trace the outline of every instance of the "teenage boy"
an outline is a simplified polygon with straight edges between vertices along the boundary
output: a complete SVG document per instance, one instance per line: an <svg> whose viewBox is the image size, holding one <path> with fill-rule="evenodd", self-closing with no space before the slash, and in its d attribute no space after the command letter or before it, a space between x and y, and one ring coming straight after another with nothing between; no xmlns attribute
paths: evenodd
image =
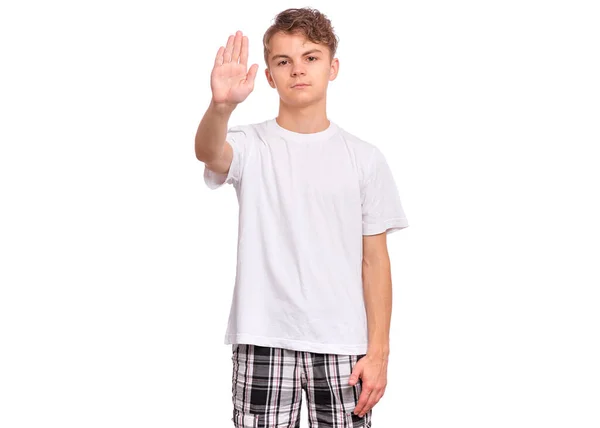
<svg viewBox="0 0 600 428"><path fill-rule="evenodd" d="M235 427L299 427L302 390L306 395L310 428L371 427L372 408L381 398L386 387L392 296L391 271L385 236L408 226L394 179L383 153L374 145L360 139L326 118L327 85L338 75L339 62L335 55L338 41L328 18L314 8L288 9L277 15L274 23L266 32L263 39L266 79L280 97L278 117L259 123L227 127L232 111L251 94L259 65L248 67L248 38L238 31L218 50L211 76L212 99L195 136L195 156L205 164L204 181L213 190L228 182L235 188L239 204L239 220L236 277L225 342L232 345L233 374L232 379L233 420Z"/></svg>

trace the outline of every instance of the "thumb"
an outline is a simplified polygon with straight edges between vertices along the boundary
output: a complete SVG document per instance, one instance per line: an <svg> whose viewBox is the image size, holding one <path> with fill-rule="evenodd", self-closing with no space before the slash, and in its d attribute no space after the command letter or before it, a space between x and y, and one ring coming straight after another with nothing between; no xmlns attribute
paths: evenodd
<svg viewBox="0 0 600 428"><path fill-rule="evenodd" d="M349 385L353 386L357 383L360 376L362 372L362 365L360 361L355 365L349 380Z"/></svg>
<svg viewBox="0 0 600 428"><path fill-rule="evenodd" d="M258 69L258 64L253 64L248 71L246 78L246 84L253 88L254 86L255 77L256 77Z"/></svg>

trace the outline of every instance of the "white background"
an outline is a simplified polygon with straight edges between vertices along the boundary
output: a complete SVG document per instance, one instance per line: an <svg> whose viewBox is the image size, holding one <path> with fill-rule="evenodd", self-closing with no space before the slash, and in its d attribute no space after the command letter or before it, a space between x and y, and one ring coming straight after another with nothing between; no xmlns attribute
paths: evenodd
<svg viewBox="0 0 600 428"><path fill-rule="evenodd" d="M233 114L230 125L262 121L277 116L278 96L265 79L261 37L278 12L304 3L232 1L214 2L9 2L0 8L0 140L0 424L3 428L231 427L231 349L223 341L235 274L238 202L231 185L212 192L202 180L203 164L194 158L194 133L211 97L209 79L216 52L238 28L250 37L250 64L260 64L254 92ZM308 4L329 16L339 37L340 74L328 87L328 117L346 130L380 147L392 168L410 227L389 237L394 292L388 389L373 413L373 428L600 427L599 156L591 152L600 142L600 16L592 1L502 1L346 2L318 1Z"/></svg>

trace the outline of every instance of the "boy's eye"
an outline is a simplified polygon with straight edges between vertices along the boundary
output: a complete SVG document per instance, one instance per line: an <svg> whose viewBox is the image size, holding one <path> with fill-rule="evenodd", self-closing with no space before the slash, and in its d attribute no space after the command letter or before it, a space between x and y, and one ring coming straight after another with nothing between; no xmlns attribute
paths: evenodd
<svg viewBox="0 0 600 428"><path fill-rule="evenodd" d="M310 56L307 58L311 59L309 58L314 58L312 59L314 60L309 62L314 62L316 59L317 61L317 58L313 56ZM276 65L281 65L285 62L287 62L287 60L283 60L281 61Z"/></svg>

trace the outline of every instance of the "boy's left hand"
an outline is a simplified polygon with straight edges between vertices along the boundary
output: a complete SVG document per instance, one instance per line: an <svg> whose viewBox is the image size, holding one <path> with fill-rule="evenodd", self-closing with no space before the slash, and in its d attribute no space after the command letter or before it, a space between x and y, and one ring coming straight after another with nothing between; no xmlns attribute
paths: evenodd
<svg viewBox="0 0 600 428"><path fill-rule="evenodd" d="M378 403L384 393L387 383L387 370L388 358L367 354L357 361L350 377L349 384L353 386L358 382L359 376L362 380L362 390L357 404L353 412L362 417Z"/></svg>

